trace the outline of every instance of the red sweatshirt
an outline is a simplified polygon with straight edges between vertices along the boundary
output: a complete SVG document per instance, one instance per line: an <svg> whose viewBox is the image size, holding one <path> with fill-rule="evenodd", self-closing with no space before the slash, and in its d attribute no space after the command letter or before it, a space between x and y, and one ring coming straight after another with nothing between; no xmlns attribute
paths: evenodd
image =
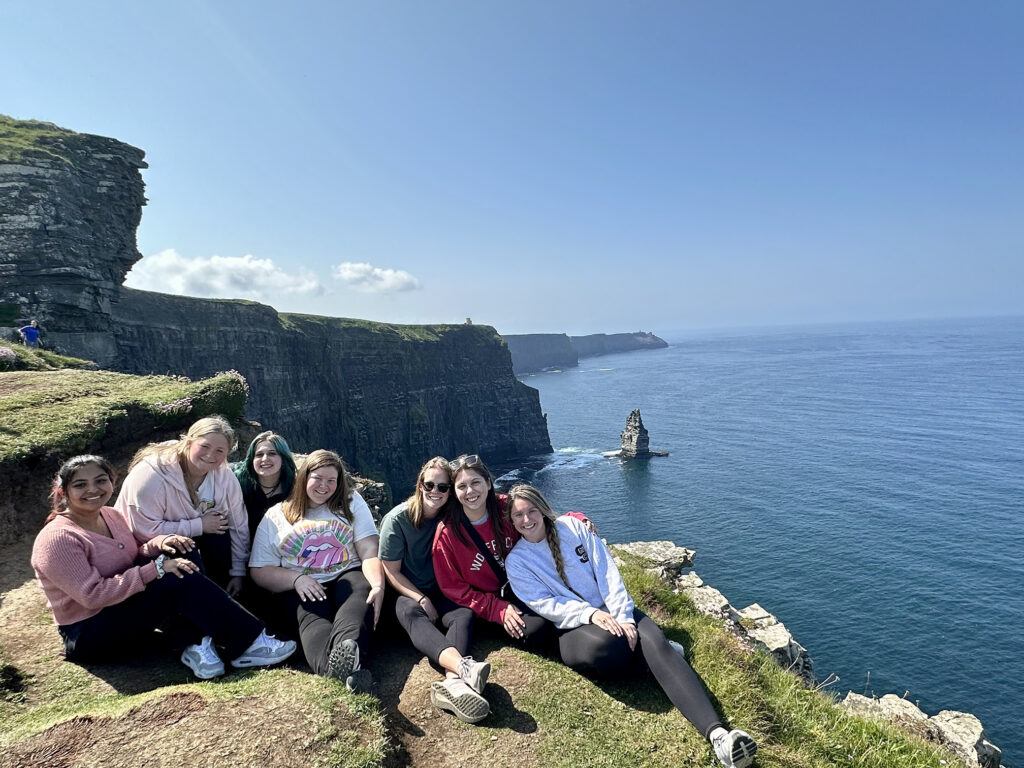
<svg viewBox="0 0 1024 768"><path fill-rule="evenodd" d="M501 586L494 572L469 534L465 532L466 544L442 522L438 526L435 535L432 552L435 575L440 588L447 597L459 605L471 608L476 615L491 622L502 623L508 602L496 595ZM510 522L500 512L506 554L520 537ZM490 520L485 525L475 527L481 538L492 553L498 553ZM503 494L498 497L500 510L504 510L505 498Z"/></svg>
<svg viewBox="0 0 1024 768"><path fill-rule="evenodd" d="M151 562L138 566L133 565L138 556L153 558L160 554L165 536L159 536L140 544L119 511L111 507L102 507L101 514L110 531L112 538L85 530L64 516L58 516L41 530L34 543L31 562L58 625L68 625L94 616L106 607L120 602L145 589L146 585L157 578L156 566Z"/></svg>

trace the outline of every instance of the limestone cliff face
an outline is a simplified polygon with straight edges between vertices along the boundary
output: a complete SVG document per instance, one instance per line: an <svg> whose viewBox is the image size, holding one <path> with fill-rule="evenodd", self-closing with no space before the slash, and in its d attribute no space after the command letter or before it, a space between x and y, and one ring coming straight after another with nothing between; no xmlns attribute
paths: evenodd
<svg viewBox="0 0 1024 768"><path fill-rule="evenodd" d="M508 459L552 450L537 391L515 380L508 352L492 327L476 325L404 326L349 319L278 313L268 306L247 302L206 300L124 289L114 314L119 370L135 373L179 373L198 378L231 368L240 371L251 385L247 416L283 433L298 451L326 447L338 450L352 468L367 476L390 481L396 500L409 492L421 464L431 456L478 452L488 460Z"/></svg>
<svg viewBox="0 0 1024 768"><path fill-rule="evenodd" d="M502 335L511 355L514 373L534 372L554 367L576 367L578 363L577 353L566 334L524 334L520 335Z"/></svg>
<svg viewBox="0 0 1024 768"><path fill-rule="evenodd" d="M81 356L105 364L117 357L110 333L110 313L125 275L139 258L135 234L145 200L140 169L147 167L143 151L109 138L71 132L46 123L13 120L0 115L0 302L11 316L39 319L49 345L75 350Z"/></svg>
<svg viewBox="0 0 1024 768"><path fill-rule="evenodd" d="M299 452L322 447L337 449L356 472L391 483L396 499L410 490L420 465L431 456L478 452L491 462L551 451L538 393L514 379L508 350L492 327L482 326L400 326L336 318L279 314L270 307L249 302L204 300L131 290L122 286L124 277L138 258L135 235L145 200L141 173L144 152L111 139L73 133L49 124L0 118L0 316L39 318L49 347L95 361L102 367L133 373L179 374L196 378L235 368L251 385L247 415L284 434Z"/></svg>

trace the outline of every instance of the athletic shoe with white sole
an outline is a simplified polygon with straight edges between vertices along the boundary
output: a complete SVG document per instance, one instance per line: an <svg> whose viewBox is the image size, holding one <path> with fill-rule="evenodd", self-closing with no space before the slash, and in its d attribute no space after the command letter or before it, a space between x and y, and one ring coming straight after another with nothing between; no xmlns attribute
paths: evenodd
<svg viewBox="0 0 1024 768"><path fill-rule="evenodd" d="M460 678L479 694L483 693L491 668L489 662L476 662L472 656L463 656L458 664L457 672Z"/></svg>
<svg viewBox="0 0 1024 768"><path fill-rule="evenodd" d="M741 730L733 730L727 733L723 732L713 739L712 744L717 757L726 768L746 768L751 765L757 750L757 746L753 739L745 732Z"/></svg>
<svg viewBox="0 0 1024 768"><path fill-rule="evenodd" d="M357 642L352 639L346 639L334 646L329 655L327 672L329 676L346 682L353 672L360 668L359 655L359 648Z"/></svg>
<svg viewBox="0 0 1024 768"><path fill-rule="evenodd" d="M231 662L233 667L240 668L270 666L284 661L294 653L297 647L294 641L280 641L271 635L267 635L265 631L261 631L261 633L245 652Z"/></svg>
<svg viewBox="0 0 1024 768"><path fill-rule="evenodd" d="M187 646L181 656L182 663L189 667L197 678L208 680L225 674L225 667L216 650L211 636L205 636L200 643Z"/></svg>
<svg viewBox="0 0 1024 768"><path fill-rule="evenodd" d="M432 683L430 691L430 697L432 705L451 713L464 722L475 723L485 718L490 712L489 702L474 690L464 681L460 678L447 678L446 680Z"/></svg>

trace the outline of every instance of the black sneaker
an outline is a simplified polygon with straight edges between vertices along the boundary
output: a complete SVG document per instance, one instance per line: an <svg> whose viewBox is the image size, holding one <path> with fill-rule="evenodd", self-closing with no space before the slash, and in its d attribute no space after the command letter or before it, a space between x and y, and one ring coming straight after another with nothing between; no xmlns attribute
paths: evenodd
<svg viewBox="0 0 1024 768"><path fill-rule="evenodd" d="M357 642L351 639L345 639L336 645L330 652L327 670L328 675L342 681L347 681L354 671L359 669L359 648Z"/></svg>

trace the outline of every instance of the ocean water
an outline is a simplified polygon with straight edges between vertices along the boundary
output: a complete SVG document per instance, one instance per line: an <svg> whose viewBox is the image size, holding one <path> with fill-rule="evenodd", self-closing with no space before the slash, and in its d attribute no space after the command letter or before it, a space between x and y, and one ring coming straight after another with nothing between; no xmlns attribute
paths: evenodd
<svg viewBox="0 0 1024 768"><path fill-rule="evenodd" d="M669 539L698 551L694 569L739 608L756 601L777 616L809 651L819 680L838 675L832 691L906 695L930 715L946 708L976 713L1010 765L1024 764L1024 640L1024 317L805 327L665 335L671 348L584 359L578 369L522 376L522 381L539 390L555 451L503 476L502 486L521 478L539 485L557 510L578 509L592 515L608 541ZM599 452L619 448L619 434L632 408L640 408L654 448L670 450L670 456L642 462L603 458Z"/></svg>

